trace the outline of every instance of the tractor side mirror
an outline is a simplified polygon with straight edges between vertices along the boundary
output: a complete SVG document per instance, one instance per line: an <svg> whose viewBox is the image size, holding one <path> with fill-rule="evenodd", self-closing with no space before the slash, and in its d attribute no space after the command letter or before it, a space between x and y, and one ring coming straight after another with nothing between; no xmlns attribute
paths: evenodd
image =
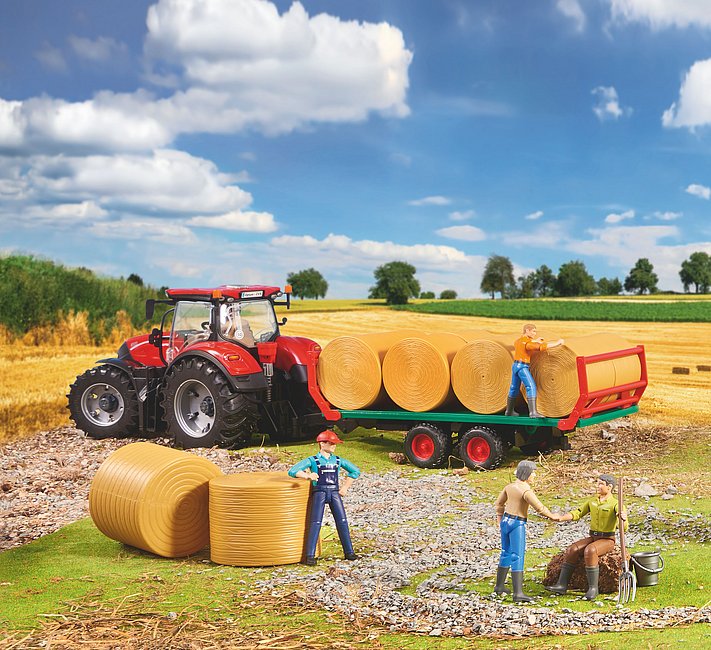
<svg viewBox="0 0 711 650"><path fill-rule="evenodd" d="M283 317L281 321L279 323L280 326L284 326L287 322L287 317Z"/></svg>
<svg viewBox="0 0 711 650"><path fill-rule="evenodd" d="M146 321L150 321L153 317L155 309L155 299L146 299Z"/></svg>
<svg viewBox="0 0 711 650"><path fill-rule="evenodd" d="M161 330L157 328L153 328L153 329L149 335L148 340L149 344L154 346L160 348L162 344L162 338L163 338Z"/></svg>

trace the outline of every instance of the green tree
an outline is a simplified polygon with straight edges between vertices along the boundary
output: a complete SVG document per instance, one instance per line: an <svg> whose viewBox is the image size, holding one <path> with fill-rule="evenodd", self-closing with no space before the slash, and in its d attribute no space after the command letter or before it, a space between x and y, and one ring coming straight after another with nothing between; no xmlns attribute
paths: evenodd
<svg viewBox="0 0 711 650"><path fill-rule="evenodd" d="M555 285L557 294L564 297L593 295L597 288L597 284L592 276L588 272L585 265L582 261L577 260L564 263L559 269Z"/></svg>
<svg viewBox="0 0 711 650"><path fill-rule="evenodd" d="M127 281L132 283L140 287L144 287L144 283L143 279L137 274L133 273L128 276Z"/></svg>
<svg viewBox="0 0 711 650"><path fill-rule="evenodd" d="M421 292L420 297L422 299L435 299L435 293L431 291L423 291L425 292Z"/></svg>
<svg viewBox="0 0 711 650"><path fill-rule="evenodd" d="M543 264L534 272L534 294L541 297L548 297L553 295L555 291L556 277L552 270L547 265Z"/></svg>
<svg viewBox="0 0 711 650"><path fill-rule="evenodd" d="M619 295L623 288L622 284L618 278L609 279L602 276L597 283L598 287L597 294L605 296Z"/></svg>
<svg viewBox="0 0 711 650"><path fill-rule="evenodd" d="M443 290L440 294L439 298L442 300L446 300L455 299L457 298L457 292L454 290L449 289L447 290Z"/></svg>
<svg viewBox="0 0 711 650"><path fill-rule="evenodd" d="M690 285L695 285L695 293L708 293L711 286L711 257L705 252L698 251L691 254L689 258L682 263L679 274L684 287L684 291L688 293Z"/></svg>
<svg viewBox="0 0 711 650"><path fill-rule="evenodd" d="M481 283L480 288L483 293L489 293L492 299L496 298L494 293L499 292L503 298L514 289L516 285L513 272L513 265L508 257L497 255L491 255L488 259L484 271Z"/></svg>
<svg viewBox="0 0 711 650"><path fill-rule="evenodd" d="M400 261L393 261L377 267L374 272L376 284L370 289L369 298L380 299L385 298L388 304L407 304L409 298L418 296L420 292L420 284L415 278L416 268L408 263Z"/></svg>
<svg viewBox="0 0 711 650"><path fill-rule="evenodd" d="M320 272L313 268L309 268L298 272L288 274L286 283L292 286L293 295L303 300L305 298L314 298L316 299L325 297L328 289L328 284Z"/></svg>
<svg viewBox="0 0 711 650"><path fill-rule="evenodd" d="M528 299L535 297L535 273L532 272L525 275L519 276L517 280L517 285L515 291L511 297Z"/></svg>
<svg viewBox="0 0 711 650"><path fill-rule="evenodd" d="M630 270L630 274L625 278L624 287L626 291L636 291L640 295L646 292L655 293L657 289L658 276L653 272L653 266L647 258L639 258L634 267Z"/></svg>

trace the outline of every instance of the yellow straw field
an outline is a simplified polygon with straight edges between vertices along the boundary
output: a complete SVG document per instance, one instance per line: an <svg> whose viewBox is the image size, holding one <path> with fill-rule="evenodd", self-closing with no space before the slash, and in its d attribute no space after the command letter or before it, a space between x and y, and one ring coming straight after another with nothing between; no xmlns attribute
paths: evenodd
<svg viewBox="0 0 711 650"><path fill-rule="evenodd" d="M552 321L545 323L545 329L563 337L574 337L603 332L616 333L633 344L642 344L646 347L650 384L640 404L642 415L659 423L703 425L711 421L711 372L699 371L696 366L711 366L711 348L708 344L711 327L702 323L666 324L652 323ZM115 354L115 347L96 348L87 346L43 347L3 343L0 348L0 441L69 423L65 396L74 377L92 366L96 360ZM337 336L407 329L429 332L463 333L477 328L505 334L518 331L524 322L511 320L419 314L378 309L354 311L337 311L291 314L282 334L309 337L324 345ZM674 367L689 368L689 375L671 373Z"/></svg>

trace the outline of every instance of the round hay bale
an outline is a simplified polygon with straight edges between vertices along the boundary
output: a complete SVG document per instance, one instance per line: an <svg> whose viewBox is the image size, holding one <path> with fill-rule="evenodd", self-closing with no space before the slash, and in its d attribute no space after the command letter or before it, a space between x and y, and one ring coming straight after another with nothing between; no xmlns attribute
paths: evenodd
<svg viewBox="0 0 711 650"><path fill-rule="evenodd" d="M633 347L628 341L614 334L596 334L587 336L565 339L565 345L532 356L531 371L538 388L537 408L540 413L547 417L562 417L570 414L579 396L579 386L576 363L576 356L589 356ZM639 358L635 356L594 363L587 366L588 387L591 392L639 380L641 376L641 369ZM602 402L614 400L616 395L611 395Z"/></svg>
<svg viewBox="0 0 711 650"><path fill-rule="evenodd" d="M335 407L350 410L367 408L387 398L383 387L381 366L387 351L396 343L404 338L420 334L417 330L398 330L400 331L337 337L326 345L319 357L317 370L319 386L325 398Z"/></svg>
<svg viewBox="0 0 711 650"><path fill-rule="evenodd" d="M302 560L307 530L307 516L311 481L289 477L286 472L248 472L217 477L209 482L210 542L211 560L215 563L234 566L270 566L296 563Z"/></svg>
<svg viewBox="0 0 711 650"><path fill-rule="evenodd" d="M406 410L416 412L430 411L455 400L450 381L450 365L455 355L466 342L461 336L447 333L433 333L428 335L406 338L393 345L387 353L383 362L383 382L388 395L397 405Z"/></svg>
<svg viewBox="0 0 711 650"><path fill-rule="evenodd" d="M466 332L460 335L468 341L456 354L451 365L451 377L452 387L459 401L468 409L476 413L491 414L504 411L511 377L511 368L513 361L513 338L508 335L500 335L489 332Z"/></svg>
<svg viewBox="0 0 711 650"><path fill-rule="evenodd" d="M164 557L184 557L195 553L207 545L209 538L208 505L208 484L211 479L221 474L221 470L211 462L196 455L150 443L133 443L125 446L112 453L102 464L91 483L89 495L89 509L93 522L101 532L112 539Z"/></svg>

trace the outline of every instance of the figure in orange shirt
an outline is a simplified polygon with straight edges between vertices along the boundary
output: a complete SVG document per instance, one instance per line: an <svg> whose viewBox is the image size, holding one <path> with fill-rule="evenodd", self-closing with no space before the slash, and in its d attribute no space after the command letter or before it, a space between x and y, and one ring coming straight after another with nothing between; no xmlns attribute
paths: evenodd
<svg viewBox="0 0 711 650"><path fill-rule="evenodd" d="M512 368L512 378L507 401L506 415L510 416L515 415L514 405L522 383L525 387L529 410L529 416L535 418L541 417L536 408L537 387L530 371L531 353L540 352L562 345L564 340L560 339L551 343L545 343L542 338L537 338L537 330L534 324L526 324L523 328L523 335L514 342L514 362Z"/></svg>

